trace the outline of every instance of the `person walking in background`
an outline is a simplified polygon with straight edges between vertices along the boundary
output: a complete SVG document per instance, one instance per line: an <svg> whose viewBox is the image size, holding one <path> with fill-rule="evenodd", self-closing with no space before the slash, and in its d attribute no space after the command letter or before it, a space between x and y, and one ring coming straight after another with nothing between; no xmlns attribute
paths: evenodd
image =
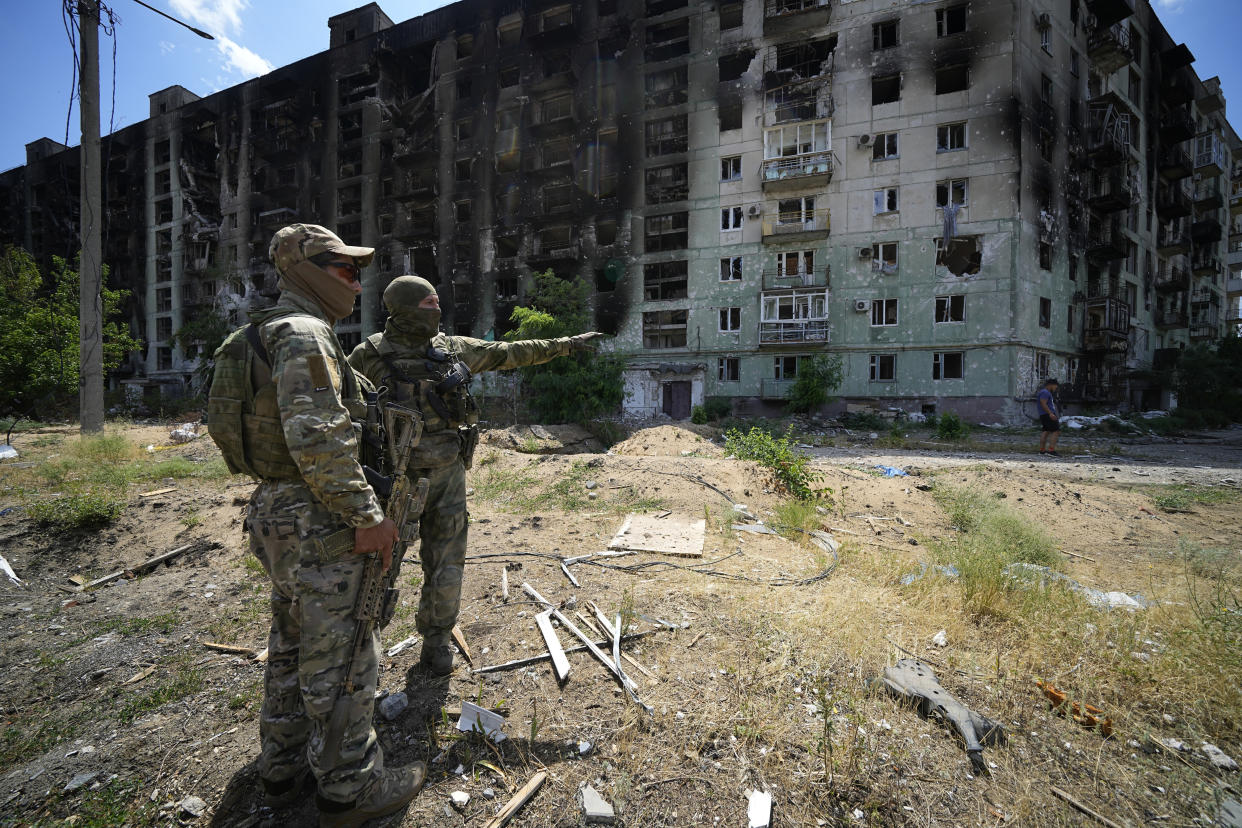
<svg viewBox="0 0 1242 828"><path fill-rule="evenodd" d="M1043 387L1038 393L1037 398L1041 428L1039 451L1041 455L1058 456L1056 448L1059 437L1060 428L1059 413L1055 397L1059 382L1054 378L1047 378Z"/></svg>

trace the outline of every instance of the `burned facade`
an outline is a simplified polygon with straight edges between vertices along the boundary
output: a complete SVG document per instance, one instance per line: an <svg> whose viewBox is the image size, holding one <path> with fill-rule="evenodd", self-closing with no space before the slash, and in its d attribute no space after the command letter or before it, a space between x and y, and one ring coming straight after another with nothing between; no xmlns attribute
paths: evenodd
<svg viewBox="0 0 1242 828"><path fill-rule="evenodd" d="M500 338L539 270L590 283L595 324L627 358L627 410L683 416L706 398L722 397L755 411L783 397L805 358L826 351L844 359L844 399L1002 419L1020 417L1043 377L1058 376L1072 401L1152 407L1170 403L1149 369L1172 365L1185 345L1217 338L1242 320L1242 147L1226 120L1219 82L1196 77L1189 48L1172 42L1146 0L887 3L880 0L588 0L466 1L396 24L374 3L331 18L329 50L203 99L178 86L152 94L150 119L104 138L105 254L115 284L132 290L131 325L147 345L114 379L151 388L191 384L200 353L181 329L210 312L232 320L276 291L266 249L273 230L293 221L323 222L348 240L377 247L357 313L337 327L347 348L383 324L382 288L401 272L416 272L438 283L448 332ZM78 153L45 139L28 145L28 164L0 176L4 240L29 248L41 261L76 250Z"/></svg>

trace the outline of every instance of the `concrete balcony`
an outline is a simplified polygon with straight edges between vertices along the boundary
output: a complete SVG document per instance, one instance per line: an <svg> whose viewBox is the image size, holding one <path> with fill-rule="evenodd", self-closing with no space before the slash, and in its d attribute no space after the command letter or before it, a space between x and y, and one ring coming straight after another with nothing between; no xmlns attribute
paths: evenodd
<svg viewBox="0 0 1242 828"><path fill-rule="evenodd" d="M1180 107L1171 111L1160 119L1159 140L1162 145L1177 143L1192 139L1195 135L1195 126L1193 118L1187 107Z"/></svg>
<svg viewBox="0 0 1242 828"><path fill-rule="evenodd" d="M1175 184L1167 186L1161 186L1158 190L1156 207L1158 216L1164 220L1184 217L1191 214L1191 198L1186 189L1182 186Z"/></svg>
<svg viewBox="0 0 1242 828"><path fill-rule="evenodd" d="M762 228L762 239L764 243L776 243L802 241L827 238L830 232L830 218L828 209L807 210L779 213L774 217L764 218Z"/></svg>
<svg viewBox="0 0 1242 828"><path fill-rule="evenodd" d="M762 290L767 291L774 291L808 287L827 287L829 283L829 271L826 265L819 268L806 271L786 271L779 268L764 270L762 274Z"/></svg>
<svg viewBox="0 0 1242 828"><path fill-rule="evenodd" d="M789 389L792 387L794 380L790 379L783 379L763 378L761 381L760 398L767 400L779 400L787 398Z"/></svg>
<svg viewBox="0 0 1242 828"><path fill-rule="evenodd" d="M785 33L793 31L809 31L821 28L827 24L830 18L831 10L831 0L764 0L764 34L769 35Z"/></svg>
<svg viewBox="0 0 1242 828"><path fill-rule="evenodd" d="M826 151L764 160L761 169L761 180L764 192L769 192L825 186L831 181L836 162L834 154L830 151Z"/></svg>
<svg viewBox="0 0 1242 828"><path fill-rule="evenodd" d="M1210 177L1200 181L1195 191L1195 200L1194 205L1197 211L1217 210L1225 204L1218 178Z"/></svg>
<svg viewBox="0 0 1242 828"><path fill-rule="evenodd" d="M1222 267L1220 259L1207 255L1197 255L1192 258L1191 272L1197 277L1206 276L1216 277L1221 271Z"/></svg>
<svg viewBox="0 0 1242 828"><path fill-rule="evenodd" d="M1165 255L1183 254L1189 252L1190 244L1190 236L1183 224L1179 224L1170 228L1161 228L1157 236L1157 249L1160 254Z"/></svg>
<svg viewBox="0 0 1242 828"><path fill-rule="evenodd" d="M1109 261L1124 258L1128 255L1128 239L1121 231L1121 223L1115 220L1110 222L1093 225L1088 232L1087 249L1088 257L1095 261Z"/></svg>
<svg viewBox="0 0 1242 828"><path fill-rule="evenodd" d="M1188 312L1183 308L1168 308L1170 309L1156 310L1153 314L1153 320L1156 327L1161 328L1186 327L1189 321Z"/></svg>
<svg viewBox="0 0 1242 828"><path fill-rule="evenodd" d="M759 326L759 345L764 346L798 345L813 344L822 345L829 341L828 319L823 319L812 320L770 321L761 322Z"/></svg>
<svg viewBox="0 0 1242 828"><path fill-rule="evenodd" d="M1230 168L1227 158L1226 144L1213 132L1198 136L1195 141L1194 171L1204 176L1211 176L1220 175Z"/></svg>
<svg viewBox="0 0 1242 828"><path fill-rule="evenodd" d="M1159 152L1157 166L1160 176L1168 180L1178 180L1189 176L1193 173L1192 161L1188 153L1179 145L1174 145L1164 149Z"/></svg>
<svg viewBox="0 0 1242 828"><path fill-rule="evenodd" d="M1178 292L1188 290L1190 285L1190 272L1183 268L1172 267L1157 275L1154 284L1155 289L1159 292Z"/></svg>
<svg viewBox="0 0 1242 828"><path fill-rule="evenodd" d="M1128 25L1115 24L1110 26L1097 28L1088 41L1088 55L1092 64L1092 68L1106 75L1114 72L1132 61L1135 55L1131 45L1130 30Z"/></svg>
<svg viewBox="0 0 1242 828"><path fill-rule="evenodd" d="M1196 220L1191 227L1191 239L1197 245L1209 245L1220 241L1224 237L1220 219L1214 215L1209 214Z"/></svg>
<svg viewBox="0 0 1242 828"><path fill-rule="evenodd" d="M1087 200L1089 205L1099 212L1107 213L1128 209L1132 202L1132 184L1129 176L1120 168L1115 168L1105 174L1094 176Z"/></svg>

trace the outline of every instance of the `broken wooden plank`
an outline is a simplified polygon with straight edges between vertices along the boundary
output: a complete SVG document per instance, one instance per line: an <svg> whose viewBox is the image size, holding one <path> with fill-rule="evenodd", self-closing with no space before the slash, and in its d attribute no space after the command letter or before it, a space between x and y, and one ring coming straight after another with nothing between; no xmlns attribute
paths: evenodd
<svg viewBox="0 0 1242 828"><path fill-rule="evenodd" d="M566 564L562 560L560 567L567 578L573 586L578 587L582 586L568 568Z"/></svg>
<svg viewBox="0 0 1242 828"><path fill-rule="evenodd" d="M523 658L499 664L475 668L471 672L479 674L503 671L527 666L549 660L551 656L546 653ZM655 634L661 630L648 630L640 632L623 635L623 643ZM578 653L588 649L585 644L570 646L562 649L567 654ZM610 642L606 640L594 642L596 647L608 646Z"/></svg>
<svg viewBox="0 0 1242 828"><path fill-rule="evenodd" d="M147 678L155 672L158 667L155 665L151 665L137 673L125 681L121 683L121 686L126 686L135 684Z"/></svg>
<svg viewBox="0 0 1242 828"><path fill-rule="evenodd" d="M269 648L266 647L255 655L254 660L259 663L266 663L269 659Z"/></svg>
<svg viewBox="0 0 1242 828"><path fill-rule="evenodd" d="M142 493L139 496L144 498L156 496L173 492L177 490L177 487L169 487Z"/></svg>
<svg viewBox="0 0 1242 828"><path fill-rule="evenodd" d="M593 642L558 609L544 598L528 583L524 581L522 588L530 597L552 611L553 616L568 630L582 641L590 652L616 676L626 690L632 693L636 688L633 682L625 678L615 667L605 653Z"/></svg>
<svg viewBox="0 0 1242 828"><path fill-rule="evenodd" d="M160 564L164 563L180 555L193 548L194 544L187 544L173 550L154 557L131 567L131 571L138 574L151 570Z"/></svg>
<svg viewBox="0 0 1242 828"><path fill-rule="evenodd" d="M201 641L200 643L207 648L221 652L238 655L242 655L248 658L253 658L257 655L257 651L252 648L224 644L208 641Z"/></svg>
<svg viewBox="0 0 1242 828"><path fill-rule="evenodd" d="M1102 815L1076 799L1066 792L1054 786L1050 786L1050 791L1057 797L1061 799L1075 809L1088 816L1094 819L1108 828L1122 828L1119 824Z"/></svg>
<svg viewBox="0 0 1242 828"><path fill-rule="evenodd" d="M507 568L502 568L501 579L502 601L507 602L509 599L508 572Z"/></svg>
<svg viewBox="0 0 1242 828"><path fill-rule="evenodd" d="M453 718L459 718L462 713L462 706L442 707L443 714L448 717ZM506 718L512 713L509 707L498 706L484 709Z"/></svg>
<svg viewBox="0 0 1242 828"><path fill-rule="evenodd" d="M78 574L74 574L67 579L81 589L89 581L85 576Z"/></svg>
<svg viewBox="0 0 1242 828"><path fill-rule="evenodd" d="M106 584L125 576L130 570L126 569L122 569L113 572L91 581L81 588L84 590L89 590Z"/></svg>
<svg viewBox="0 0 1242 828"><path fill-rule="evenodd" d="M551 609L534 616L536 623L543 637L553 663L554 671L558 681L564 682L569 674L570 666L560 642L551 623Z"/></svg>
<svg viewBox="0 0 1242 828"><path fill-rule="evenodd" d="M546 779L548 774L547 770L540 770L522 787L496 815L485 824L483 828L501 828L535 795Z"/></svg>
<svg viewBox="0 0 1242 828"><path fill-rule="evenodd" d="M464 635L459 625L454 625L451 632L452 637L459 648L462 652L469 664L473 665L473 658Z"/></svg>
<svg viewBox="0 0 1242 828"><path fill-rule="evenodd" d="M586 554L570 557L562 558L562 562L566 565L571 565L591 558L595 556L595 553L586 553Z"/></svg>
<svg viewBox="0 0 1242 828"><path fill-rule="evenodd" d="M604 634L589 617L583 615L581 612L575 611L575 617L588 629L597 636L604 636Z"/></svg>
<svg viewBox="0 0 1242 828"><path fill-rule="evenodd" d="M706 521L702 519L695 521L673 518L659 519L644 515L629 515L608 545L608 549L646 552L691 557L702 557Z"/></svg>

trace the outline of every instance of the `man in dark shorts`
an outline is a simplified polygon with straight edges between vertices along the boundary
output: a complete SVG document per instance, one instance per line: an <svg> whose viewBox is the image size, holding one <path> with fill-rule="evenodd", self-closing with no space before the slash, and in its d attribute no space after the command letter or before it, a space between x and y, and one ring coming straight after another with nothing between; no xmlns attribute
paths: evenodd
<svg viewBox="0 0 1242 828"><path fill-rule="evenodd" d="M1045 381L1044 388L1039 391L1037 397L1037 404L1041 426L1039 449L1041 455L1048 455L1057 456L1056 447L1059 437L1060 425L1055 393L1058 387L1058 381L1054 378L1050 378Z"/></svg>

